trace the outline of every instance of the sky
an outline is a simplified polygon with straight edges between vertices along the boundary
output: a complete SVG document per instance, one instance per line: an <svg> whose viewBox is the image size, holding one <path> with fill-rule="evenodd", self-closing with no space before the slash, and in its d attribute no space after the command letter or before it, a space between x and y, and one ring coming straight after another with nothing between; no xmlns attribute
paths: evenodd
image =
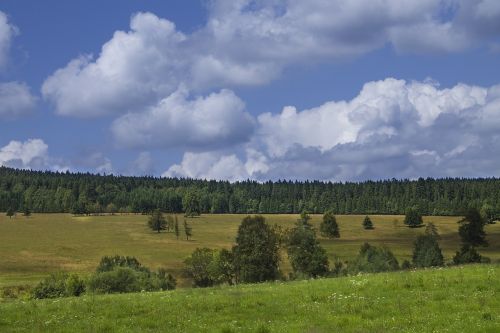
<svg viewBox="0 0 500 333"><path fill-rule="evenodd" d="M205 0L143 1L131 0L85 1L45 0L0 0L0 165L26 169L214 179L265 181L271 179L346 181L428 177L500 177L500 0Z"/></svg>

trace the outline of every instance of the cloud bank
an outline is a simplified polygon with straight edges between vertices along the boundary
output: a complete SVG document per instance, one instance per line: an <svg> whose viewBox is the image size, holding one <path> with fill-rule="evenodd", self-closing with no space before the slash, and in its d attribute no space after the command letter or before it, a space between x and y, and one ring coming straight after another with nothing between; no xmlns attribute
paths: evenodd
<svg viewBox="0 0 500 333"><path fill-rule="evenodd" d="M259 180L274 179L316 179L340 181L391 178L415 178L425 175L437 177L486 176L499 176L500 152L500 85L486 88L461 84L449 89L441 89L435 82L410 82L389 78L382 81L366 83L358 95L350 101L331 101L315 108L299 111L289 105L278 114L265 113L259 116L256 133L238 158L235 153L227 154L219 151L199 153L186 153L181 163L170 167L163 175L238 180L250 178Z"/></svg>

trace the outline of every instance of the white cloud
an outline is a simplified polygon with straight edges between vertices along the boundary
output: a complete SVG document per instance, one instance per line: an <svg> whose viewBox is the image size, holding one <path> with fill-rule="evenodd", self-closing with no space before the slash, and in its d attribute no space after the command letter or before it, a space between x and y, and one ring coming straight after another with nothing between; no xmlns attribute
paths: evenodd
<svg viewBox="0 0 500 333"><path fill-rule="evenodd" d="M265 1L243 0L217 0L209 2L207 24L190 35L177 31L173 23L150 13L139 13L132 17L129 31L116 31L97 57L85 56L74 59L65 67L58 70L45 81L42 90L44 97L54 104L57 114L86 117L142 111L144 107L151 107L183 85L190 91L202 92L241 85L263 85L278 77L284 68L291 65L330 62L363 54L391 44L399 51L423 53L434 52L456 52L470 47L492 43L500 36L500 11L496 0L420 0L381 0L373 1L357 0Z"/></svg>
<svg viewBox="0 0 500 333"><path fill-rule="evenodd" d="M233 154L229 155L223 155L211 152L196 153L186 152L180 165L172 165L167 171L162 174L163 177L177 177L190 178L213 179L226 179L232 181L244 180L249 176L243 163L239 160L237 156Z"/></svg>
<svg viewBox="0 0 500 333"><path fill-rule="evenodd" d="M18 33L18 29L13 25L9 23L7 15L0 10L0 70L7 63L8 55L12 38Z"/></svg>
<svg viewBox="0 0 500 333"><path fill-rule="evenodd" d="M280 114L262 114L258 119L258 127L252 139L246 146L245 158L238 158L235 152L217 152L197 154L186 153L181 163L170 168L165 175L182 175L192 177L208 177L224 179L318 179L339 181L390 178L416 178L424 175L438 177L462 177L499 176L500 147L500 85L487 88L460 84L448 89L442 89L434 82L409 82L389 78L385 80L366 83L357 96L350 101L330 101L316 108L301 111L286 106ZM217 172L211 171L217 165Z"/></svg>
<svg viewBox="0 0 500 333"><path fill-rule="evenodd" d="M112 129L115 140L119 145L132 148L155 147L214 147L238 143L246 141L253 131L254 121L252 117L244 111L244 103L232 92L228 90L223 90L218 93L213 93L205 97L200 97L193 99L188 99L188 92L184 89L180 89L158 103L159 104L141 113L130 113L119 118L113 122Z"/></svg>
<svg viewBox="0 0 500 333"><path fill-rule="evenodd" d="M36 104L37 98L31 95L29 87L25 83L13 82L9 82L5 83L0 83L0 120L10 119L30 113Z"/></svg>
<svg viewBox="0 0 500 333"><path fill-rule="evenodd" d="M145 151L140 153L139 153L138 157L133 161L132 166L130 172L133 176L138 174L143 175L153 174L154 168L154 161L150 152Z"/></svg>
<svg viewBox="0 0 500 333"><path fill-rule="evenodd" d="M42 139L30 139L24 142L16 141L15 140L11 141L5 146L0 149L0 165L21 168L32 168L36 169L45 168L48 162L48 146Z"/></svg>

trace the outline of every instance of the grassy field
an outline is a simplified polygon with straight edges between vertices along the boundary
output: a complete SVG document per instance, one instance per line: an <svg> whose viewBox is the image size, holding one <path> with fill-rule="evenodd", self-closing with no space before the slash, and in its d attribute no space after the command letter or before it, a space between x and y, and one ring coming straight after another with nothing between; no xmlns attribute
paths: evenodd
<svg viewBox="0 0 500 333"><path fill-rule="evenodd" d="M140 215L128 215L75 217L69 214L36 214L28 218L20 216L10 219L2 213L0 219L0 286L33 283L49 273L62 270L83 273L93 271L102 256L115 254L135 256L144 264L153 268L166 267L179 278L183 260L197 247L230 248L234 241L237 229L244 215L206 215L188 220L193 228L194 238L189 241L182 239L176 240L173 233L158 234L150 231L146 226L147 217ZM376 229L368 231L362 229L361 224L363 216L337 216L342 238L333 240L321 239L322 244L327 250L332 260L337 257L343 260L354 258L363 242L386 245L397 255L398 259L410 259L413 241L418 233L422 233L424 228L412 229L403 226L403 216L371 216ZM441 245L448 261L459 246L457 217L425 217L424 222L435 222L442 236ZM479 250L483 254L495 261L500 261L500 224L486 226L490 247ZM270 224L278 224L284 226L292 226L298 215L265 215ZM312 221L317 229L322 216L314 215ZM185 286L190 283L181 279L180 286ZM286 271L288 265L285 259L283 265Z"/></svg>
<svg viewBox="0 0 500 333"><path fill-rule="evenodd" d="M327 279L200 289L184 289L168 292L144 293L96 296L90 295L77 298L0 303L0 332L7 332L207 332L317 332L492 332L500 332L500 265L473 265L472 266L400 272Z"/></svg>

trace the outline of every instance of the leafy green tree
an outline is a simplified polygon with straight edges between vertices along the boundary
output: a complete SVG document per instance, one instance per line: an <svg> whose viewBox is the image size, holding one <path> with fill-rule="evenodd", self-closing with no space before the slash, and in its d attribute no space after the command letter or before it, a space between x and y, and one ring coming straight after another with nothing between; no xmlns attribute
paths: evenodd
<svg viewBox="0 0 500 333"><path fill-rule="evenodd" d="M418 210L419 209L413 208L411 208L407 210L405 217L404 224L412 228L419 227L423 224L423 221L422 216Z"/></svg>
<svg viewBox="0 0 500 333"><path fill-rule="evenodd" d="M159 209L155 209L152 214L149 218L148 220L148 224L149 228L158 233L159 233L167 228L167 223L163 214Z"/></svg>
<svg viewBox="0 0 500 333"><path fill-rule="evenodd" d="M441 249L438 243L436 238L432 235L419 235L414 243L413 258L413 265L417 267L430 267L443 266L444 260Z"/></svg>
<svg viewBox="0 0 500 333"><path fill-rule="evenodd" d="M6 217L7 216L10 218L8 219L12 218L13 215L14 217L15 213L14 209L10 208L9 208L6 213Z"/></svg>
<svg viewBox="0 0 500 333"><path fill-rule="evenodd" d="M336 218L333 212L329 211L330 212L326 212L323 216L323 220L320 226L320 231L322 236L330 238L339 238L340 236L339 228L337 223Z"/></svg>
<svg viewBox="0 0 500 333"><path fill-rule="evenodd" d="M199 216L201 213L200 197L198 193L195 191L190 190L183 197L182 204L185 214L186 217L190 217Z"/></svg>
<svg viewBox="0 0 500 333"><path fill-rule="evenodd" d="M460 224L459 229L459 234L461 238L463 244L467 244L474 247L480 245L487 246L486 235L484 230L484 226L486 222L483 218L478 210L474 208L470 208L466 213L464 218L458 222Z"/></svg>
<svg viewBox="0 0 500 333"><path fill-rule="evenodd" d="M177 216L175 218L174 232L176 236L177 241L178 240L180 235L180 231L179 224Z"/></svg>
<svg viewBox="0 0 500 333"><path fill-rule="evenodd" d="M491 205L487 203L485 203L481 208L481 212L480 210L481 215L487 223L492 224L494 223L497 216L497 212L495 208Z"/></svg>
<svg viewBox="0 0 500 333"><path fill-rule="evenodd" d="M188 225L187 221L184 218L184 228L186 239L187 240L189 240L190 237L192 237L192 227Z"/></svg>
<svg viewBox="0 0 500 333"><path fill-rule="evenodd" d="M370 230L374 228L373 225L373 224L369 216L365 216L365 217L362 224L364 229L366 230Z"/></svg>
<svg viewBox="0 0 500 333"><path fill-rule="evenodd" d="M236 244L233 248L234 259L235 277L237 282L260 282L277 279L280 275L279 268L279 245L278 238L274 231L265 221L264 217L258 215L245 217L239 227L236 239Z"/></svg>
<svg viewBox="0 0 500 333"><path fill-rule="evenodd" d="M320 276L328 275L329 268L328 257L325 249L320 246L319 242L316 238L315 232L311 229L300 227L296 227L290 231L287 249L288 254L294 273L314 278Z"/></svg>
<svg viewBox="0 0 500 333"><path fill-rule="evenodd" d="M174 218L172 215L167 215L166 218L166 228L167 232L172 230L173 232L175 223Z"/></svg>
<svg viewBox="0 0 500 333"><path fill-rule="evenodd" d="M213 280L215 284L227 284L232 285L235 279L234 272L234 257L232 252L226 249L222 249L215 254L214 259L211 263L209 267L209 273Z"/></svg>
<svg viewBox="0 0 500 333"><path fill-rule="evenodd" d="M210 269L215 256L216 251L212 249L206 248L198 248L184 261L185 267L184 272L186 276L192 279L194 286L199 287L209 287L214 285L216 281L211 274Z"/></svg>

